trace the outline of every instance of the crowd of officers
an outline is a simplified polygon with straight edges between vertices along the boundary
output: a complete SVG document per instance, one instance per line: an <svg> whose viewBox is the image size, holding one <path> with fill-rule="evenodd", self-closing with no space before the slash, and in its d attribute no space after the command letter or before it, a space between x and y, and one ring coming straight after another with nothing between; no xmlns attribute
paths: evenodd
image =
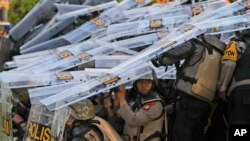
<svg viewBox="0 0 250 141"><path fill-rule="evenodd" d="M165 140L172 141L226 141L228 137L228 129L230 125L250 124L250 83L250 30L245 30L236 33L236 37L232 39L227 45L219 40L220 36L202 35L182 44L153 60L154 64L165 66L175 64L177 69L176 80L157 80L154 72L143 77L133 82L132 88L128 90L124 84L111 91L77 103L70 106L72 112L66 124L64 139L66 141L118 141L122 140L127 141L161 141ZM14 109L13 120L16 126L22 129L26 128L30 105L27 99L20 98L19 106ZM183 65L179 62L185 58Z"/></svg>

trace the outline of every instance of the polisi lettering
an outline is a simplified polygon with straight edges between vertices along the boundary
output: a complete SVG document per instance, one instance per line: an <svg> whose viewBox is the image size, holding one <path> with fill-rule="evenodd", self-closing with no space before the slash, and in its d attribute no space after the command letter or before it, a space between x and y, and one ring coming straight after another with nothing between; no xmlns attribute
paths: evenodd
<svg viewBox="0 0 250 141"><path fill-rule="evenodd" d="M32 139L36 140L37 141L57 141L57 139L55 139L55 138L51 136L51 128L47 126L41 124L30 122L28 128L28 134L29 132L28 136Z"/></svg>
<svg viewBox="0 0 250 141"><path fill-rule="evenodd" d="M3 122L2 126L3 124L3 133L4 133L9 136L10 134L10 127L9 120L4 119Z"/></svg>
<svg viewBox="0 0 250 141"><path fill-rule="evenodd" d="M234 133L234 136L242 136L247 133L247 130L245 129L236 129Z"/></svg>

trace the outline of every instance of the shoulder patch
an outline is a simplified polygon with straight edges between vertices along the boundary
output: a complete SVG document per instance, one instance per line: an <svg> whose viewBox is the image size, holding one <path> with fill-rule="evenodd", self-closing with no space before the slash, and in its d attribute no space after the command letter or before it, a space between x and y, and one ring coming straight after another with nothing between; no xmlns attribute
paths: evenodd
<svg viewBox="0 0 250 141"><path fill-rule="evenodd" d="M238 52L236 46L236 42L235 41L231 41L224 52L224 56L223 54L222 60L230 60L236 62L238 58Z"/></svg>
<svg viewBox="0 0 250 141"><path fill-rule="evenodd" d="M145 103L143 106L144 111L145 110L149 110L154 104L155 106L155 102L147 102L149 103Z"/></svg>

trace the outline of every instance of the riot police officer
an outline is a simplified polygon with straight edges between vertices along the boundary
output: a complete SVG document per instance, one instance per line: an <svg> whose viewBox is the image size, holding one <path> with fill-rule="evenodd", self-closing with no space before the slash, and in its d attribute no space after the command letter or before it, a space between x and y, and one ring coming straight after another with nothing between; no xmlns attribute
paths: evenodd
<svg viewBox="0 0 250 141"><path fill-rule="evenodd" d="M158 58L159 63L163 65L171 65L175 63L177 68L177 72L176 85L178 95L181 97L175 120L173 131L173 137L175 141L201 141L205 140L205 136L206 128L210 115L210 109L211 111L210 103L213 99L215 95L216 91L220 67L220 63L221 57L225 47L225 44L220 41L217 36L201 36L201 37L193 39L176 47L164 54ZM180 66L178 62L183 59L186 61Z"/></svg>
<svg viewBox="0 0 250 141"><path fill-rule="evenodd" d="M250 124L250 93L249 95L250 89L250 60L249 62L250 56L250 28L241 32L237 32L237 37L230 42L227 48L224 53L222 61L222 67L221 71L220 80L218 84L219 93L221 98L228 101L228 119L230 125L237 124Z"/></svg>
<svg viewBox="0 0 250 141"><path fill-rule="evenodd" d="M118 134L109 123L102 119L102 118L95 116L95 108L91 101L89 100L84 100L70 106L71 110L71 115L66 123L67 129L66 127L67 132L64 137L64 140L68 140L77 141L81 140L82 141L90 141L94 140L99 141L108 141L113 140L118 141L122 141L121 137Z"/></svg>
<svg viewBox="0 0 250 141"><path fill-rule="evenodd" d="M160 141L160 135L162 132L163 122L165 113L163 104L162 100L156 90L157 85L156 80L152 73L145 76L135 81L132 90L129 94L133 96L130 100L126 99L126 90L124 85L120 86L117 91L117 95L120 107L117 113L121 118L125 120L125 123L123 132L124 140L135 141L147 141L145 140Z"/></svg>

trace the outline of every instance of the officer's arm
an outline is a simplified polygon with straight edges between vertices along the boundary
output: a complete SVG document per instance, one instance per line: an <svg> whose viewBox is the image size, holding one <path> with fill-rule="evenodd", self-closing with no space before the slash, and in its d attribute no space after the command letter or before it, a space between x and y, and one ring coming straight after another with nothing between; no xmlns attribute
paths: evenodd
<svg viewBox="0 0 250 141"><path fill-rule="evenodd" d="M223 93L224 92L227 90L228 85L231 81L236 65L236 62L229 60L223 60L221 63L221 70L218 82L218 91Z"/></svg>
<svg viewBox="0 0 250 141"><path fill-rule="evenodd" d="M238 46L237 42L235 45L235 42L230 42L227 48L225 49L224 54L222 58L221 66L221 70L218 81L218 87L219 97L225 100L226 100L226 91L230 82L231 82L235 68L236 68L236 63L237 61L240 57L241 53L243 53L244 47L245 46L240 44L240 42Z"/></svg>
<svg viewBox="0 0 250 141"><path fill-rule="evenodd" d="M128 104L124 104L117 112L117 114L121 116L129 126L133 127L137 127L143 125L160 117L163 111L163 107L161 102L157 101L153 102L145 103L143 107L137 112L133 112L131 108L130 108Z"/></svg>
<svg viewBox="0 0 250 141"><path fill-rule="evenodd" d="M176 62L184 59L187 58L192 55L195 49L195 47L192 42L193 41L190 41L186 42L182 44L181 44L165 53L158 58L158 60L160 64L165 66L166 65L170 65L176 63Z"/></svg>
<svg viewBox="0 0 250 141"><path fill-rule="evenodd" d="M218 81L218 97L223 100L226 101L226 91L228 88L228 86L231 81L236 65L237 64L233 61L228 60L224 60L223 62L222 60L221 66L221 70L220 75Z"/></svg>

